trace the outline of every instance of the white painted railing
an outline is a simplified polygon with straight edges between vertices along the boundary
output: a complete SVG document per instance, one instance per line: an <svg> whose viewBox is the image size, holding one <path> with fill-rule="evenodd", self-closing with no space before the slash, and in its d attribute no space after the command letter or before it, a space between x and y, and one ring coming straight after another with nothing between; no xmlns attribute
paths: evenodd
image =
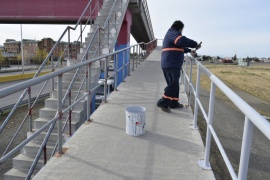
<svg viewBox="0 0 270 180"><path fill-rule="evenodd" d="M190 107L191 95L193 93L195 98L194 111L194 120L193 124L191 128L198 129L197 125L198 111L199 107L206 121L207 125L207 130L205 150L205 156L203 160L198 161L199 166L205 169L211 169L209 161L210 155L211 140L212 135L220 151L226 165L233 180L234 179L238 179L243 180L247 179L249 159L252 139L253 129L254 124L270 141L270 123L262 116L227 86L217 77L213 74L205 67L198 61L192 57L186 57L185 62L183 66L183 75L180 81L184 83L184 88L188 96L188 104ZM213 126L213 113L215 109L215 96L216 88L219 88L231 101L235 106L239 108L241 112L245 115L245 120L242 143L240 162L239 166L238 175L236 174L230 161L225 151ZM210 96L208 112L203 107L199 96L200 90L200 81L201 73L203 73L210 79L211 83ZM192 73L193 65L197 65L196 87L193 86L192 81Z"/></svg>

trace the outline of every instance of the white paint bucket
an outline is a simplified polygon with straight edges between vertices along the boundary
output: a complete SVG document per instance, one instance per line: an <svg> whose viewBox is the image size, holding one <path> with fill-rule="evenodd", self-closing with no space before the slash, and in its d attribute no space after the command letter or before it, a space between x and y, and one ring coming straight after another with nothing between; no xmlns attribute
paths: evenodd
<svg viewBox="0 0 270 180"><path fill-rule="evenodd" d="M144 134L145 133L145 129L144 128L146 123L145 122L145 114L146 108L141 106L130 106L126 108L126 133L132 136L139 136Z"/></svg>

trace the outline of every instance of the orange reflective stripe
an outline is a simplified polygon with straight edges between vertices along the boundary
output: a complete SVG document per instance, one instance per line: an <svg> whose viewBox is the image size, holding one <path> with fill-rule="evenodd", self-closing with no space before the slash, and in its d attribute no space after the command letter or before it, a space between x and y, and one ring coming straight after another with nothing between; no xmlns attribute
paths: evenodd
<svg viewBox="0 0 270 180"><path fill-rule="evenodd" d="M163 95L163 99L164 98L172 100L177 100L178 102L179 98L175 98L169 97L165 95Z"/></svg>
<svg viewBox="0 0 270 180"><path fill-rule="evenodd" d="M165 95L163 95L163 98L173 100L173 98L171 97L169 97Z"/></svg>
<svg viewBox="0 0 270 180"><path fill-rule="evenodd" d="M165 48L161 50L164 51L179 51L184 52L184 49L180 48Z"/></svg>
<svg viewBox="0 0 270 180"><path fill-rule="evenodd" d="M177 42L182 36L181 35L179 36L175 39L174 44L177 44Z"/></svg>

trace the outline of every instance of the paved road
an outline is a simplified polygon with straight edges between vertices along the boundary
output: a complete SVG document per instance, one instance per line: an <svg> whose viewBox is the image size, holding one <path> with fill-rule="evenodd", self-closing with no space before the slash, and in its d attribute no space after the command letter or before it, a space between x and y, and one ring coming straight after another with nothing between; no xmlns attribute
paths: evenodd
<svg viewBox="0 0 270 180"><path fill-rule="evenodd" d="M2 108L8 106L12 104L15 104L21 95L23 91L20 91L11 95L0 99L0 108ZM31 91L32 92L31 96L32 98L37 96L44 83L45 82L38 84L34 86L32 86ZM15 81L3 83L0 83L0 90L7 87L14 85L18 83L24 82L26 80L23 80L19 81ZM51 88L51 81L49 81L42 94L45 94L50 92ZM27 94L26 97L23 99L26 100L28 99L28 95Z"/></svg>
<svg viewBox="0 0 270 180"><path fill-rule="evenodd" d="M240 154L242 141L244 122L245 117L239 109L238 109L229 102L219 98L217 98L215 102L215 108L213 125L228 156L237 174L240 158ZM248 179L270 179L270 143L268 139L254 126L253 132L253 136L250 159ZM243 92L237 91L237 94L252 106L257 108L263 104L264 106L268 107L269 112L270 103L261 100L254 97ZM201 90L200 94L200 98L204 107L208 113L209 92Z"/></svg>

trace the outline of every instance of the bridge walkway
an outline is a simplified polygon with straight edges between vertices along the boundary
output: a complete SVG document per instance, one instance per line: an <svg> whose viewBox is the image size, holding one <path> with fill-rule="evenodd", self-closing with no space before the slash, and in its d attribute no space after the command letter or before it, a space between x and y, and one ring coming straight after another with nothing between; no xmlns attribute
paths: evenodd
<svg viewBox="0 0 270 180"><path fill-rule="evenodd" d="M160 60L161 48L157 47L147 59L139 65L123 83L118 87L118 91L114 91L108 98L108 103L103 103L92 115L93 123L85 122L65 145L66 151L61 157L53 157L39 172L34 178L39 180L44 179L103 179L135 179L158 179L162 180L167 179L206 179L208 180L215 179L212 171L203 170L197 165L197 161L204 158L204 146L199 131L188 128L192 122L193 117L191 108L185 108L176 110L172 110L172 113L166 113L156 106L156 103L163 93L165 85L165 80L160 65ZM126 123L125 108L130 105L137 105L146 107L146 118L145 135L134 137L126 134L125 129ZM182 91L180 94L180 102L187 105L187 96Z"/></svg>

